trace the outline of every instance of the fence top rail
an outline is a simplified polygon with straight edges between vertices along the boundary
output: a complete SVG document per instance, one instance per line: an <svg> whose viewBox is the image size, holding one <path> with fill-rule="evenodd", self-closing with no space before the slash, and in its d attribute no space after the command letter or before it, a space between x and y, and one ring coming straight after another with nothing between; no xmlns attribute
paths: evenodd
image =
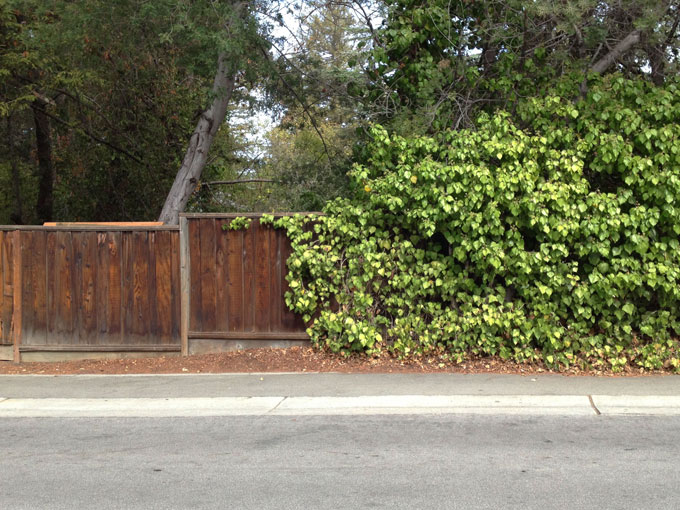
<svg viewBox="0 0 680 510"><path fill-rule="evenodd" d="M54 226L34 225L0 225L0 231L62 231L73 232L101 232L112 231L116 232L125 231L179 231L179 226L166 225L158 226L134 226L112 225L58 225Z"/></svg>
<svg viewBox="0 0 680 510"><path fill-rule="evenodd" d="M322 216L325 214L321 212L273 212L271 213L263 212L249 213L180 213L179 217L184 217L190 219L211 218L230 219L242 217L251 218L260 218L264 215L270 215L276 218L298 215L305 216Z"/></svg>

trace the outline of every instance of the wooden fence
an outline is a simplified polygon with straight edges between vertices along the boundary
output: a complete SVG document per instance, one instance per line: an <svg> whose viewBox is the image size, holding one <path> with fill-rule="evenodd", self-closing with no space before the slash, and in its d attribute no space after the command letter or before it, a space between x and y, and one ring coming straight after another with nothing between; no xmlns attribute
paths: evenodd
<svg viewBox="0 0 680 510"><path fill-rule="evenodd" d="M289 311L284 303L286 263L291 248L284 232L259 224L258 215L252 215L252 227L243 231L225 230L221 227L236 215L185 214L180 217L180 227L137 225L64 225L33 227L0 226L0 275L2 283L0 306L0 349L10 349L13 360L29 359L29 353L52 353L51 359L60 358L53 353L84 353L205 352L248 346L263 340L295 343L308 340L302 319Z"/></svg>

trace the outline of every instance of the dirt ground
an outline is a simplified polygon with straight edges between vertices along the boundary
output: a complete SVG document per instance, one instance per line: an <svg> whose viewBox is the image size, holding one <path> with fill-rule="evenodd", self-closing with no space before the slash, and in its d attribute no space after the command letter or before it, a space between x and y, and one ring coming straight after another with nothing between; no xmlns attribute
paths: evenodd
<svg viewBox="0 0 680 510"><path fill-rule="evenodd" d="M469 360L459 363L453 363L436 356L424 357L403 361L387 355L378 358L361 355L356 355L348 358L306 347L293 347L285 349L262 348L234 352L183 357L161 357L134 359L104 360L90 360L46 363L38 362L15 364L11 362L0 361L0 374L153 374L186 373L290 372L392 373L477 373L530 375L555 372L539 364L519 364L492 357ZM560 373L567 375L649 375L670 374L670 372L641 372L630 369L626 372L616 374L595 370L582 371L575 367Z"/></svg>

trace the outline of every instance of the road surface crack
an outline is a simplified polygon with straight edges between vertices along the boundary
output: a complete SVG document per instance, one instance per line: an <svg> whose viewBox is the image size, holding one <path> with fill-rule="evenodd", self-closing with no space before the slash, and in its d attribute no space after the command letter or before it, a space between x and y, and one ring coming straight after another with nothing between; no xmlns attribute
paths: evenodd
<svg viewBox="0 0 680 510"><path fill-rule="evenodd" d="M270 413L271 413L275 411L288 397L286 396L284 396L272 409L267 412Z"/></svg>
<svg viewBox="0 0 680 510"><path fill-rule="evenodd" d="M601 413L599 409L596 406L591 395L588 395L588 398L591 406L594 411L595 411L596 415L601 415Z"/></svg>

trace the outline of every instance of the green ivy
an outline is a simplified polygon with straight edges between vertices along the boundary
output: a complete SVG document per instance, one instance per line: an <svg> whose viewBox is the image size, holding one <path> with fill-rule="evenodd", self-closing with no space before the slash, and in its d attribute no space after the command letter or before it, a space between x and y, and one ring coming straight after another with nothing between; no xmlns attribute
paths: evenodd
<svg viewBox="0 0 680 510"><path fill-rule="evenodd" d="M250 228L252 221L250 218L244 217L235 217L228 223L223 224L222 227L223 230L246 230Z"/></svg>
<svg viewBox="0 0 680 510"><path fill-rule="evenodd" d="M401 138L375 126L367 161L350 172L358 195L330 203L321 217L285 216L274 223L287 229L294 250L289 260L287 305L310 322L309 332L314 342L336 351L390 351L400 355L445 351L458 360L470 355L496 355L521 362L539 359L554 367L576 363L618 370L629 364L646 369L679 366L678 337L680 326L680 90L674 82L662 88L613 76L592 85L586 98L574 103L579 91L567 88L545 98L526 100L513 115L505 112L478 118L476 130L448 131L436 137Z"/></svg>

